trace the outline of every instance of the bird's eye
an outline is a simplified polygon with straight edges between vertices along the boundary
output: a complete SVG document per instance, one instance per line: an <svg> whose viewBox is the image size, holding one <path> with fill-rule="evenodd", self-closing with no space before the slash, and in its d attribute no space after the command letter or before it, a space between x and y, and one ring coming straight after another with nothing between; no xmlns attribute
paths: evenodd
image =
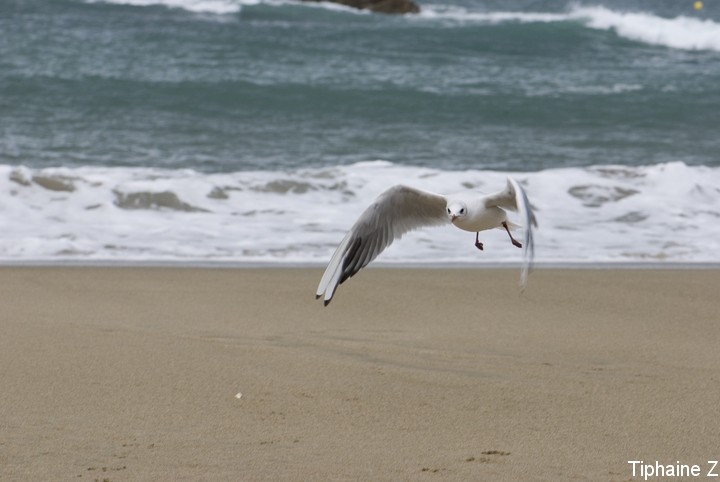
<svg viewBox="0 0 720 482"><path fill-rule="evenodd" d="M461 207L460 214L464 214L465 210L466 209L462 208Z"/></svg>
<svg viewBox="0 0 720 482"><path fill-rule="evenodd" d="M447 209L447 213L450 214L451 212L451 211L448 207Z"/></svg>

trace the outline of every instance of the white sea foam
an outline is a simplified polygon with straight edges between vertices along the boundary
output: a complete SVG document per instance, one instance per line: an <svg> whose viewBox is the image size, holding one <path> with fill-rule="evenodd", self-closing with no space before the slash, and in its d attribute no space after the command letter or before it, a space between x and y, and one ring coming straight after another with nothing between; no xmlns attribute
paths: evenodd
<svg viewBox="0 0 720 482"><path fill-rule="evenodd" d="M546 87L535 87L525 93L530 97L547 96L554 96L564 94L573 94L589 96L612 95L621 94L631 92L642 91L643 85L635 84L615 83L617 84L605 85L567 85L557 84Z"/></svg>
<svg viewBox="0 0 720 482"><path fill-rule="evenodd" d="M266 5L278 7L289 5L303 5L309 8L319 8L365 14L366 12L338 4L327 2L310 2L301 4L296 0L84 0L89 3L106 3L137 6L164 6L170 8L175 8L197 13L203 13L220 15L233 14L240 12L243 7L247 7L259 5Z"/></svg>
<svg viewBox="0 0 720 482"><path fill-rule="evenodd" d="M518 23L581 22L589 28L614 31L620 36L634 41L686 50L709 50L720 51L720 24L709 19L701 19L684 16L669 18L660 17L651 13L618 11L601 6L590 6L574 5L565 13L496 11L475 10L457 6L437 4L423 4L421 12L416 15L408 15L407 19L438 20L453 23L485 23L489 24ZM89 3L108 3L141 6L153 6L158 5L190 11L222 15L237 13L245 6L251 6L261 4L278 6L298 4L291 0L84 0ZM348 11L357 13L357 10L331 3L306 3L308 7Z"/></svg>
<svg viewBox="0 0 720 482"><path fill-rule="evenodd" d="M534 12L487 11L473 11L462 7L449 5L423 5L421 11L416 17L418 18L435 20L439 19L465 23L468 22L477 22L493 24L511 22L526 23L553 22L566 21L569 17L565 14Z"/></svg>
<svg viewBox="0 0 720 482"><path fill-rule="evenodd" d="M176 8L198 13L206 13L222 15L240 12L243 2L235 0L85 0L89 3L107 3L137 6L165 6L171 8Z"/></svg>
<svg viewBox="0 0 720 482"><path fill-rule="evenodd" d="M345 166L280 172L260 171L205 175L194 171L120 168L68 168L34 169L4 165L0 169L0 261L68 260L87 261L218 261L299 263L325 262L356 217L386 188L399 182L444 194L468 188L489 192L503 188L508 173L492 171L448 171L396 165L380 161ZM537 260L548 262L720 262L720 168L692 167L679 162L643 167L608 166L560 169L511 174L525 184L541 225L537 233ZM412 232L381 255L379 262L452 262L475 263L520 261L520 253L500 230L484 233L485 252L474 249L474 235L449 227Z"/></svg>
<svg viewBox="0 0 720 482"><path fill-rule="evenodd" d="M693 50L709 50L720 51L720 24L709 19L702 19L684 16L678 16L674 18L665 18L650 13L617 11L601 6L590 6L574 5L565 13L482 11L469 10L465 8L440 5L426 5L417 17L425 19L438 19L464 23L475 22L492 24L507 23L540 23L563 22L580 22L590 28L615 31L619 36L635 41L678 49Z"/></svg>
<svg viewBox="0 0 720 482"><path fill-rule="evenodd" d="M693 50L711 50L720 51L720 24L708 19L702 19L680 16L673 18L664 18L652 14L639 12L619 12L599 7L575 7L570 15L580 19L584 19L591 28L607 30L612 28L619 36L636 41L678 49Z"/></svg>

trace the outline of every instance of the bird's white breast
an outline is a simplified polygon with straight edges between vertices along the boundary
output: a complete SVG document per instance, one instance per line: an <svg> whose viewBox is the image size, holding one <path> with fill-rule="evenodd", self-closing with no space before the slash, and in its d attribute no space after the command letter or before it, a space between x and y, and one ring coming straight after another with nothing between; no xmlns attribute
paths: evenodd
<svg viewBox="0 0 720 482"><path fill-rule="evenodd" d="M500 227L502 222L506 221L506 214L504 210L498 207L486 207L483 205L477 205L473 206L468 206L468 215L456 219L453 223L457 228L472 232L477 232Z"/></svg>

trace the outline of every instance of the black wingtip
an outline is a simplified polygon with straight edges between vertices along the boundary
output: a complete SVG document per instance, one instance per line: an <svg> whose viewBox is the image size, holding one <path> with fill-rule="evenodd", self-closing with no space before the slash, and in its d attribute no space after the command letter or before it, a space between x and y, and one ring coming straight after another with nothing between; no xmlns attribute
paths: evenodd
<svg viewBox="0 0 720 482"><path fill-rule="evenodd" d="M316 294L315 298L316 300L320 299L322 295L318 294Z"/></svg>
<svg viewBox="0 0 720 482"><path fill-rule="evenodd" d="M329 304L331 300L332 299L327 299L329 300L325 300L323 304L324 304L324 305L326 308Z"/></svg>

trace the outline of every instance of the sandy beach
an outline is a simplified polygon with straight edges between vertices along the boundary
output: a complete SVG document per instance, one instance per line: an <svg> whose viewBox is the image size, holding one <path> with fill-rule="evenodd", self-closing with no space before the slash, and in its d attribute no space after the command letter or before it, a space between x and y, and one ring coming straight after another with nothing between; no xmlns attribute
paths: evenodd
<svg viewBox="0 0 720 482"><path fill-rule="evenodd" d="M707 473L707 461L720 459L720 270L536 270L523 297L517 293L517 270L463 269L369 269L346 283L326 309L313 296L322 269L231 269L80 267L0 267L0 480L27 480L642 480L627 461L697 464Z"/></svg>

